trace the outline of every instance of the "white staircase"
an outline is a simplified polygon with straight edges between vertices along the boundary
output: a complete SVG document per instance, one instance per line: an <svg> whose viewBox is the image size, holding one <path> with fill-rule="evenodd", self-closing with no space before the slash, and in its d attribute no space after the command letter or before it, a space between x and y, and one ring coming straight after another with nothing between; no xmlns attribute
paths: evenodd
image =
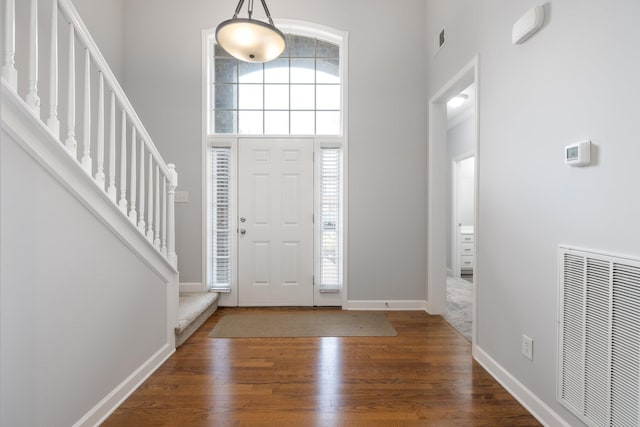
<svg viewBox="0 0 640 427"><path fill-rule="evenodd" d="M97 425L175 351L178 316L178 278L175 233L174 194L179 180L174 166L163 159L70 0L3 0L2 7L1 129L0 154L0 196L2 313L2 383L0 425ZM204 313L210 313L217 305L216 294L209 295ZM16 66L16 56L27 59L25 69ZM48 214L53 212L71 217L57 221ZM39 34L46 34L47 46L38 45ZM44 184L56 197L40 194ZM56 207L68 202L68 209L53 209L40 199ZM46 254L38 253L40 247L54 248ZM32 320L15 326L21 316ZM204 320L201 312L189 322ZM66 337L57 345L54 334ZM29 192L37 193L38 201L31 200ZM30 207L21 222L21 209ZM49 19L38 21L46 9ZM16 16L29 17L17 21Z"/></svg>

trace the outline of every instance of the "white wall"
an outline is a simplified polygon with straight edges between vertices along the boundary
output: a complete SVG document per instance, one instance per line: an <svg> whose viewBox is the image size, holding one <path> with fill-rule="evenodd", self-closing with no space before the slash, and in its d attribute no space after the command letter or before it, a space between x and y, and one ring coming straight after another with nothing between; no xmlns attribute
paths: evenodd
<svg viewBox="0 0 640 427"><path fill-rule="evenodd" d="M0 426L71 426L167 343L167 284L86 208L17 145L3 130L0 148L0 375Z"/></svg>
<svg viewBox="0 0 640 427"><path fill-rule="evenodd" d="M464 113L469 116L447 131L447 194L447 229L449 230L447 244L447 268L452 269L452 262L451 258L452 254L452 242L456 237L452 230L451 224L452 216L452 161L462 155L466 155L475 151L474 136L475 129L473 115L473 108L468 113ZM473 217L473 199L468 197L463 197L462 200L466 201L466 218ZM469 223L463 225L473 225L473 219ZM473 197L473 190L470 195Z"/></svg>
<svg viewBox="0 0 640 427"><path fill-rule="evenodd" d="M511 26L524 12L537 3L523 0L500 0L485 2L466 0L443 1L428 0L426 17L428 36L430 42L442 26L446 27L447 43L437 57L428 56L428 92L431 96L479 52L479 100L480 104L479 185L478 323L477 344L508 372L572 425L582 424L555 402L555 385L558 290L557 247L561 243L638 256L640 231L635 225L640 217L640 198L636 197L635 183L640 182L640 169L635 165L640 156L638 109L640 64L638 51L640 3L635 1L562 0L544 5L550 16L541 31L522 46L511 45ZM569 168L563 164L563 146L589 137L596 146L597 159L593 167ZM534 338L534 361L530 362L519 354L522 333Z"/></svg>
<svg viewBox="0 0 640 427"><path fill-rule="evenodd" d="M274 18L290 18L314 22L350 32L349 49L349 299L425 299L425 289L426 132L424 0L404 1L402 6L381 0L302 2L290 0L273 0L268 3ZM231 17L236 3L218 3L207 0L191 0L184 2L169 0L139 0L125 3L125 85L130 98L166 160L176 163L180 179L180 190L189 191L190 204L177 204L177 245L182 282L202 282L202 199L201 30L215 27L220 22Z"/></svg>
<svg viewBox="0 0 640 427"><path fill-rule="evenodd" d="M460 222L463 226L473 226L475 221L474 220L474 166L475 159L471 157L460 162L459 178L457 195L458 201L458 214Z"/></svg>
<svg viewBox="0 0 640 427"><path fill-rule="evenodd" d="M124 78L124 20L125 0L105 0L101 1L91 0L72 0L74 5L109 65L121 84Z"/></svg>

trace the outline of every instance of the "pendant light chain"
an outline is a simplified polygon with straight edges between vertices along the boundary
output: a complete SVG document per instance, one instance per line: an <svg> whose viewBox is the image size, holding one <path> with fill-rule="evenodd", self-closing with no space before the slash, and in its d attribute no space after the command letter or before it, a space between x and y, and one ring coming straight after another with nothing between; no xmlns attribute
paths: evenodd
<svg viewBox="0 0 640 427"><path fill-rule="evenodd" d="M237 6L232 19L236 20L239 13L241 10L243 4L245 0L239 0L239 2Z"/></svg>
<svg viewBox="0 0 640 427"><path fill-rule="evenodd" d="M269 22L272 25L274 25L270 12L266 4L266 0L261 0L261 2ZM237 19L238 15L240 12L245 0L240 0L237 6L232 19ZM254 0L248 0L248 19L252 19Z"/></svg>
<svg viewBox="0 0 640 427"><path fill-rule="evenodd" d="M270 24L273 26L274 24L269 10L266 4L266 2L265 0L261 0L261 2L262 4L268 19ZM252 2L254 1L252 0L251 0Z"/></svg>

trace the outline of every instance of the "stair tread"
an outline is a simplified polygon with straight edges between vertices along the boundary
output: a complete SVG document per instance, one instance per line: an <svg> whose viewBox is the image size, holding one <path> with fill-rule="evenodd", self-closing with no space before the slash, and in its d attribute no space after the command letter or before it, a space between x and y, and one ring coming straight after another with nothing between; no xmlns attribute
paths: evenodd
<svg viewBox="0 0 640 427"><path fill-rule="evenodd" d="M189 293L181 294L179 298L178 321L175 329L176 333L180 333L187 327L199 316L217 301L219 294L210 292L198 292L196 293Z"/></svg>

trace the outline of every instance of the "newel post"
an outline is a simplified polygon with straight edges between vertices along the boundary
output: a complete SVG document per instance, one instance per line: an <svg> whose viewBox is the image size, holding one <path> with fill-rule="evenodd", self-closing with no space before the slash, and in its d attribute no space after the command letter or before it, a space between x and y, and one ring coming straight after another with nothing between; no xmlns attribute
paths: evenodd
<svg viewBox="0 0 640 427"><path fill-rule="evenodd" d="M178 184L178 175L175 169L175 164L168 164L169 172L169 179L167 191L167 211L168 245L167 256L170 263L174 268L177 268L177 255L175 251L175 191Z"/></svg>

